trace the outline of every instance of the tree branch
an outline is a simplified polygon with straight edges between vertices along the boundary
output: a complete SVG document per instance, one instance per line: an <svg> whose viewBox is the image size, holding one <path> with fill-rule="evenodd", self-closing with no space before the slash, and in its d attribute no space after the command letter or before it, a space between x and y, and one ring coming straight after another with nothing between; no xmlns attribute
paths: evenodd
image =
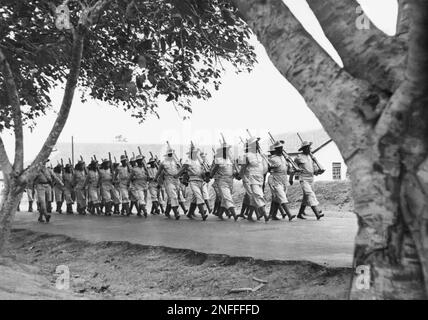
<svg viewBox="0 0 428 320"><path fill-rule="evenodd" d="M399 37L390 37L386 35L372 24L366 29L357 26L362 14L357 12L357 8L361 5L355 0L308 0L308 3L321 25L327 37L336 49L341 57L344 64L344 68L352 75L357 78L366 80L374 86L377 86L383 90L393 93L403 81L406 64L407 42L407 38L404 33Z"/></svg>
<svg viewBox="0 0 428 320"><path fill-rule="evenodd" d="M5 78L5 82L10 104L11 104L12 108L12 113L14 125L15 141L15 157L13 167L15 171L19 172L23 170L23 161L24 157L23 142L24 141L23 134L23 127L21 110L19 96L18 92L11 68L2 50L0 48L0 70Z"/></svg>
<svg viewBox="0 0 428 320"><path fill-rule="evenodd" d="M377 109L382 110L386 102L376 88L372 88L367 82L355 79L337 65L331 58L305 30L281 0L233 0L243 18L257 35L259 40L264 46L272 62L280 72L299 92L305 99L309 107L315 114L329 134L337 144L345 159L371 144L371 134L366 134L372 130L370 120L376 119ZM370 114L371 110L375 114Z"/></svg>
<svg viewBox="0 0 428 320"><path fill-rule="evenodd" d="M6 179L11 172L12 170L12 166L10 162L2 139L0 135L0 161L1 169L3 172L4 178Z"/></svg>
<svg viewBox="0 0 428 320"><path fill-rule="evenodd" d="M54 124L42 148L28 169L27 168L20 177L21 183L25 183L46 161L51 153L65 125L71 108L75 90L77 85L80 69L83 51L84 33L81 33L82 30L77 30L73 33L74 35L71 57L71 64L65 87L64 95L61 106Z"/></svg>

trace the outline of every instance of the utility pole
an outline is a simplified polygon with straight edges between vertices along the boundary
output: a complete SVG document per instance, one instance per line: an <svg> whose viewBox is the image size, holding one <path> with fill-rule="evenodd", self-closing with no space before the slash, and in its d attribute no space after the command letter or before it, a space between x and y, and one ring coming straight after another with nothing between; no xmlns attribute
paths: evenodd
<svg viewBox="0 0 428 320"><path fill-rule="evenodd" d="M72 156L71 154L72 158L72 165L74 168L74 138L75 137L71 136L71 142Z"/></svg>

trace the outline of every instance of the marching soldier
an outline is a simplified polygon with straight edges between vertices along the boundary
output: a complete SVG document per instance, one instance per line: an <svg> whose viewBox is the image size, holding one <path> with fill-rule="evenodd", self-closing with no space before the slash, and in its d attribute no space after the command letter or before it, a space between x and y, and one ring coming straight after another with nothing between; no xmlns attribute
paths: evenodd
<svg viewBox="0 0 428 320"><path fill-rule="evenodd" d="M103 200L105 204L105 214L111 217L113 204L114 204L114 210L119 212L119 208L120 201L119 196L113 184L114 183L112 170L110 160L104 159L99 170L99 184L101 191L101 195Z"/></svg>
<svg viewBox="0 0 428 320"><path fill-rule="evenodd" d="M165 216L170 217L171 208L172 209L177 220L179 219L179 214L178 210L179 204L178 196L179 192L179 181L177 175L180 165L177 161L174 156L174 151L172 148L168 148L167 153L165 159L161 163L158 171L154 180L158 180L162 175L164 182L165 188L167 195L168 199L167 204L165 211Z"/></svg>
<svg viewBox="0 0 428 320"><path fill-rule="evenodd" d="M70 164L66 164L64 168L63 176L64 188L64 196L66 204L67 209L66 210L67 214L73 214L73 210L72 206L74 202L73 199L72 195L73 191L73 177L72 168Z"/></svg>
<svg viewBox="0 0 428 320"><path fill-rule="evenodd" d="M217 186L219 194L221 201L219 208L216 215L221 219L224 212L229 217L233 216L236 222L238 218L235 211L235 207L232 195L233 193L233 185L234 169L233 164L230 153L231 146L224 144L222 148L216 149L215 160L214 164L211 170L211 176L215 178L215 183Z"/></svg>
<svg viewBox="0 0 428 320"><path fill-rule="evenodd" d="M120 164L117 169L116 172L115 180L118 181L118 187L120 191L122 203L122 207L121 214L129 215L130 207L129 203L130 201L129 197L130 175L130 169L128 164L128 160L125 154L120 157L121 165Z"/></svg>
<svg viewBox="0 0 428 320"><path fill-rule="evenodd" d="M208 183L204 178L202 190L203 192L203 198L206 206L209 213L212 213L212 210L210 204L209 184L209 180ZM201 152L200 155L200 157L203 163L203 167L209 168L208 162L206 156L207 158L207 154L205 152Z"/></svg>
<svg viewBox="0 0 428 320"><path fill-rule="evenodd" d="M88 209L93 216L96 212L99 216L102 212L100 207L99 188L99 183L98 162L93 159L88 167L88 173L86 177L85 185L88 189Z"/></svg>
<svg viewBox="0 0 428 320"><path fill-rule="evenodd" d="M300 183L303 193L303 197L301 206L297 217L301 219L305 219L303 215L305 211L306 206L310 206L318 220L323 217L322 211L318 209L319 203L313 190L314 177L315 169L314 162L311 156L311 147L312 143L307 141L303 141L301 147L298 151L302 151L302 154L300 154L296 157L295 162L299 167L302 170L299 174L299 179Z"/></svg>
<svg viewBox="0 0 428 320"><path fill-rule="evenodd" d="M157 166L156 159L152 158L150 158L147 164L148 164L148 168L149 184L148 189L149 187L149 192L152 204L151 210L150 213L153 214L160 214L159 206L158 193L158 182L156 182L154 178L156 177L157 171Z"/></svg>
<svg viewBox="0 0 428 320"><path fill-rule="evenodd" d="M46 164L49 160L48 159L37 175L34 180L34 184L37 191L37 196L39 204L39 215L38 222L44 222L43 216L45 218L47 223L49 222L51 217L47 211L47 202L51 201L52 191L51 186L53 182L58 183L60 186L63 182L57 178L46 166Z"/></svg>
<svg viewBox="0 0 428 320"><path fill-rule="evenodd" d="M137 216L141 217L141 212L143 212L144 217L147 217L146 200L146 194L148 187L148 177L146 172L143 166L143 156L139 154L136 158L136 166L131 169L130 177L131 185L131 191L138 200L138 202L136 206L137 210Z"/></svg>
<svg viewBox="0 0 428 320"><path fill-rule="evenodd" d="M192 193L193 197L187 216L188 218L193 219L193 214L197 206L204 222L208 216L205 209L205 200L203 196L203 186L205 175L203 167L200 161L197 159L199 151L192 146L190 150L187 154L189 157L185 164L183 166L181 170L177 174L178 178L182 173L186 171L189 177L189 186Z"/></svg>
<svg viewBox="0 0 428 320"><path fill-rule="evenodd" d="M56 165L53 170L54 174L57 178L57 181L61 181L62 182L61 186L58 182L53 182L53 191L56 203L56 212L60 214L62 213L63 193L63 186L64 186L62 174L62 166L59 164Z"/></svg>
<svg viewBox="0 0 428 320"><path fill-rule="evenodd" d="M75 166L74 172L73 175L73 184L76 196L77 210L78 214L83 215L87 214L86 213L87 199L86 194L86 190L85 181L86 183L85 162L83 161L78 161L78 162Z"/></svg>
<svg viewBox="0 0 428 320"><path fill-rule="evenodd" d="M132 214L132 210L135 206L136 209L138 206L138 199L132 191L132 189L131 182L128 188L128 192L130 200L130 207L128 212L127 215L131 215ZM132 167L133 169L136 165L136 161L134 157L131 157L129 161L130 167L130 172L132 172Z"/></svg>
<svg viewBox="0 0 428 320"><path fill-rule="evenodd" d="M286 215L290 221L296 217L295 215L291 215L290 211L287 205L288 201L286 194L287 192L287 174L290 170L287 162L282 155L283 147L283 143L278 141L271 145L269 150L271 154L269 161L269 169L270 175L268 179L268 183L271 189L272 199L270 211L270 217L274 220L279 220L276 215L278 210L281 207L283 210L282 216L284 219Z"/></svg>
<svg viewBox="0 0 428 320"><path fill-rule="evenodd" d="M256 212L257 218L264 216L266 222L270 219L266 211L266 203L263 192L264 176L264 168L263 159L259 152L258 138L251 137L246 144L246 152L245 163L242 165L240 175L243 181L243 185L250 199L249 213L247 218L249 221L253 221L252 216L253 212Z"/></svg>

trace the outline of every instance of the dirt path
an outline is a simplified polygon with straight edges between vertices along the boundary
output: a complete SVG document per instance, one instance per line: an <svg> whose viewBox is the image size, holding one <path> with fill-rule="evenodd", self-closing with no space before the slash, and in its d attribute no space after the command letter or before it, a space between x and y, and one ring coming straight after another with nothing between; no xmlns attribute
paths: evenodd
<svg viewBox="0 0 428 320"><path fill-rule="evenodd" d="M20 271L25 277L14 286L5 279L17 268L0 267L0 297L10 297L15 291L15 298L55 297L55 291L58 298L87 299L253 299L345 299L351 272L350 268L329 268L309 262L268 261L200 253L185 249L172 249L138 245L125 242L109 242L91 243L70 238L65 236L44 234L26 230L14 230L12 234L11 246L16 254L16 259L22 264L33 266L28 270ZM58 265L65 265L69 268L71 276L71 289L67 291L57 291L54 286L56 279L55 270ZM255 292L234 294L229 292L232 288L247 287L255 288L258 284L253 277L269 281L264 287Z"/></svg>

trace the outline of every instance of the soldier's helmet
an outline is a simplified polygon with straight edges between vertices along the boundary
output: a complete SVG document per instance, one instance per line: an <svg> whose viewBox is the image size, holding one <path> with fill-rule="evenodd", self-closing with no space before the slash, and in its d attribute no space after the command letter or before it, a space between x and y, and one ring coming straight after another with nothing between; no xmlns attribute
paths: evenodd
<svg viewBox="0 0 428 320"><path fill-rule="evenodd" d="M121 162L127 160L127 157L125 155L121 155L120 160Z"/></svg>
<svg viewBox="0 0 428 320"><path fill-rule="evenodd" d="M143 160L143 156L141 155L137 155L136 160L136 161L141 160Z"/></svg>
<svg viewBox="0 0 428 320"><path fill-rule="evenodd" d="M281 141L277 141L271 145L270 144L269 150L270 152L274 152L275 150L279 148L283 148L285 142L282 139Z"/></svg>
<svg viewBox="0 0 428 320"><path fill-rule="evenodd" d="M134 162L137 160L133 157L131 157L130 160L130 162Z"/></svg>
<svg viewBox="0 0 428 320"><path fill-rule="evenodd" d="M148 160L148 164L151 164L156 162L156 159L152 157Z"/></svg>
<svg viewBox="0 0 428 320"><path fill-rule="evenodd" d="M312 142L307 141L303 141L301 145L301 146L298 151L302 151L305 147L308 147L312 145Z"/></svg>

